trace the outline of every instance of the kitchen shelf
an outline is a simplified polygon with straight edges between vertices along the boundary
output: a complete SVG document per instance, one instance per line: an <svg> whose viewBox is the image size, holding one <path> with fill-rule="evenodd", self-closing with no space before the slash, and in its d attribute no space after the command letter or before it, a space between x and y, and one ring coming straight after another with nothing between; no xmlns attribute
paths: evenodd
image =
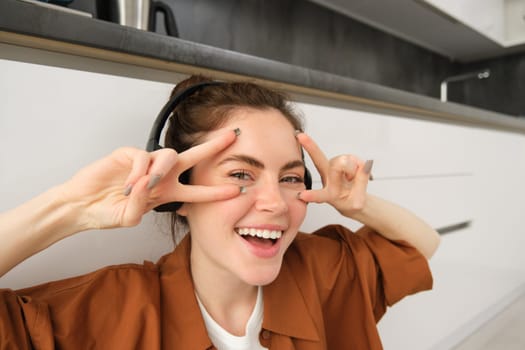
<svg viewBox="0 0 525 350"><path fill-rule="evenodd" d="M72 55L128 64L170 72L185 74L204 73L219 79L249 79L288 91L304 100L313 99L345 104L353 108L378 111L414 118L435 120L477 127L525 133L525 120L456 103L443 103L437 99L328 73L200 44L176 38L158 34L40 6L17 0L1 0L0 5L0 43L28 47Z"/></svg>

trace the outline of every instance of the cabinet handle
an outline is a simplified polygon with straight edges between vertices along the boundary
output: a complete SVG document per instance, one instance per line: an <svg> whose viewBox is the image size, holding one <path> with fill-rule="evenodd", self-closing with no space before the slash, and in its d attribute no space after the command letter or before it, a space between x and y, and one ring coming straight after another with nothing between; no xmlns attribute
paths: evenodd
<svg viewBox="0 0 525 350"><path fill-rule="evenodd" d="M472 220L469 220L465 221L442 227L434 229L441 235L446 234L461 230L470 227Z"/></svg>

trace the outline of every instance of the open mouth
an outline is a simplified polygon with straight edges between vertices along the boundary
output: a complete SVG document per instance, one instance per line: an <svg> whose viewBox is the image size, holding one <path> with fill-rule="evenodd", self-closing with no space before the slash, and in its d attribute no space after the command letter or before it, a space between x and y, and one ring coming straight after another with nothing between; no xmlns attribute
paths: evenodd
<svg viewBox="0 0 525 350"><path fill-rule="evenodd" d="M252 228L239 228L235 230L239 235L250 243L261 247L274 245L282 236L283 232L279 230L256 229Z"/></svg>

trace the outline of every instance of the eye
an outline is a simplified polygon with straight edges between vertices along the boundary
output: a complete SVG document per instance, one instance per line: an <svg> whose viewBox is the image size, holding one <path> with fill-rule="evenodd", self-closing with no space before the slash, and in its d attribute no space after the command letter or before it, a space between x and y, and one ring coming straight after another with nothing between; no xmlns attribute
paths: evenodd
<svg viewBox="0 0 525 350"><path fill-rule="evenodd" d="M295 175L289 175L281 178L280 182L288 183L293 184L300 183L304 183L304 179L302 177Z"/></svg>
<svg viewBox="0 0 525 350"><path fill-rule="evenodd" d="M247 181L252 180L252 177L247 171L243 170L239 170L231 173L229 176L237 179L243 181Z"/></svg>

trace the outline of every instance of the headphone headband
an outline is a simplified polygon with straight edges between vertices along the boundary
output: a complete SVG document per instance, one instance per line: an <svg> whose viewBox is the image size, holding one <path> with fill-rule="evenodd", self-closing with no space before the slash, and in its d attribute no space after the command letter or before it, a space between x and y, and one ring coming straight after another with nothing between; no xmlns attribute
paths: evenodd
<svg viewBox="0 0 525 350"><path fill-rule="evenodd" d="M170 99L163 107L156 118L151 129L146 148L147 151L150 152L163 148L160 144L160 139L162 131L170 115L177 105L181 102L186 98L191 95L198 90L208 86L219 85L223 83L217 82L204 82L197 84L193 85L179 92L172 97Z"/></svg>

